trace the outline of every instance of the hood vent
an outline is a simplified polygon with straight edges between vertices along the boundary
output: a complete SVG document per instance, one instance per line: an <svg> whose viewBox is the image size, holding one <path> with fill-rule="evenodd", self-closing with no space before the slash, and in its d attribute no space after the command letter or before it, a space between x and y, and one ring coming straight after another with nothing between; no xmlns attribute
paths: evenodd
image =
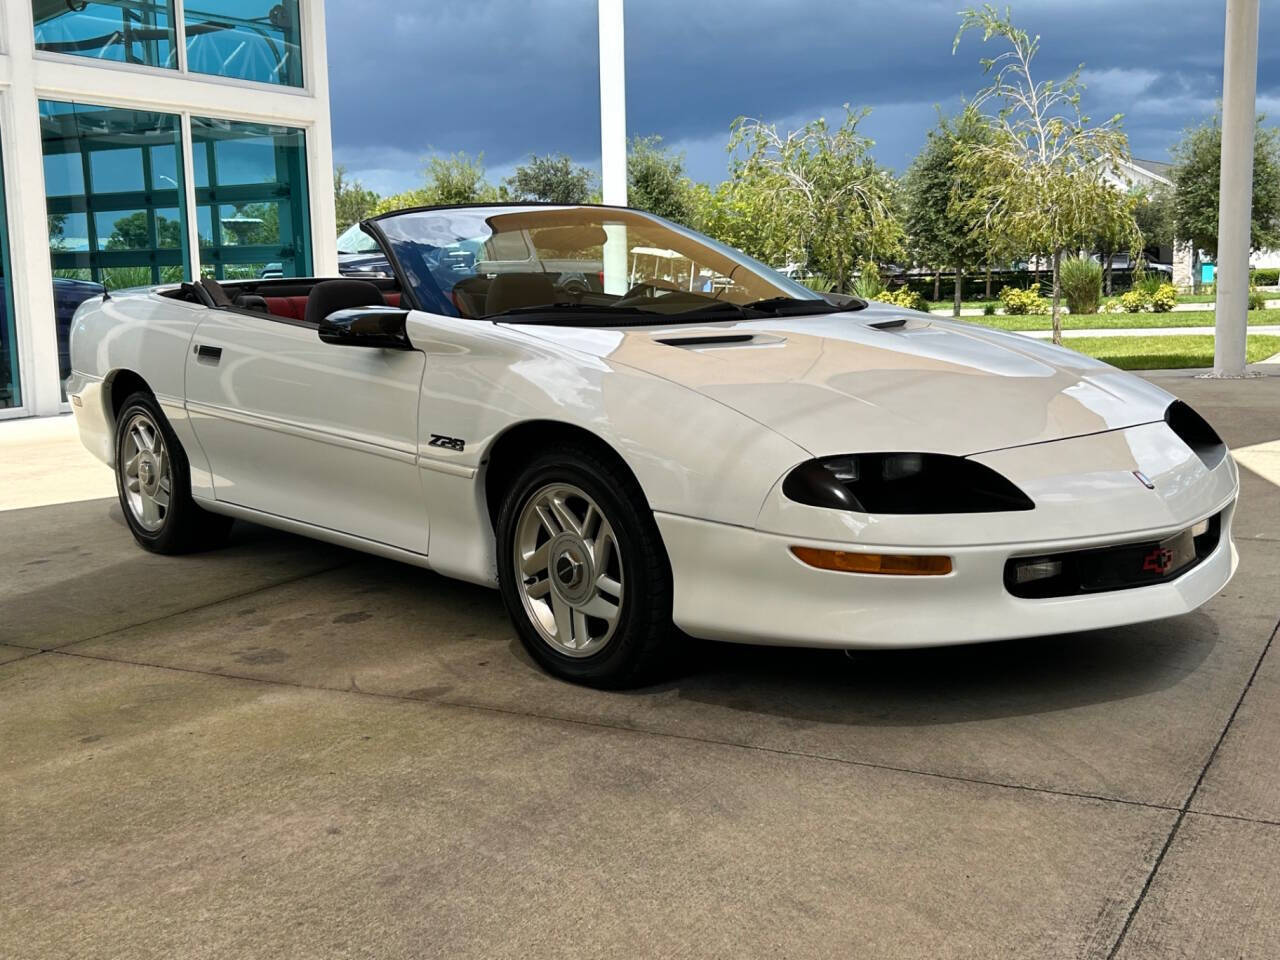
<svg viewBox="0 0 1280 960"><path fill-rule="evenodd" d="M704 348L773 345L784 342L784 338L775 336L739 333L725 333L721 334L686 335L654 338L659 344L688 349Z"/></svg>
<svg viewBox="0 0 1280 960"><path fill-rule="evenodd" d="M906 327L908 320L905 316L891 319L869 323L868 326L881 330L898 329Z"/></svg>

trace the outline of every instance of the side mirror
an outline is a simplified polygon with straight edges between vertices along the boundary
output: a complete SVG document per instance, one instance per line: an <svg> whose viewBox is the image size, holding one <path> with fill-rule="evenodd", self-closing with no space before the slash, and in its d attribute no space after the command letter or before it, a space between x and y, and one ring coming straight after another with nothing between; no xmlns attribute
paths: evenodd
<svg viewBox="0 0 1280 960"><path fill-rule="evenodd" d="M412 349L406 330L406 321L409 311L399 308L383 306L368 306L338 310L328 315L319 325L318 332L320 340L330 344L405 350Z"/></svg>

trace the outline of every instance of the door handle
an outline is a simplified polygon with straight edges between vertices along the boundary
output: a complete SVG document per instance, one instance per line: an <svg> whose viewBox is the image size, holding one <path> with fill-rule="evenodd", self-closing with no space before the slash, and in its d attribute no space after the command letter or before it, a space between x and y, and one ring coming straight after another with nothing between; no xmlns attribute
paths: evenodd
<svg viewBox="0 0 1280 960"><path fill-rule="evenodd" d="M195 346L194 352L198 360L206 363L217 364L220 359L222 351L220 347L199 344Z"/></svg>

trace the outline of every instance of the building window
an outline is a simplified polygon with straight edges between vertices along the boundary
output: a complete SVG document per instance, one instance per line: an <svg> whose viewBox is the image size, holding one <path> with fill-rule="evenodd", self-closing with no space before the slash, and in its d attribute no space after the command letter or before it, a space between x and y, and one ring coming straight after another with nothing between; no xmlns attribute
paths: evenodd
<svg viewBox="0 0 1280 960"><path fill-rule="evenodd" d="M36 47L40 50L89 57L94 59L171 68L177 67L174 8L172 0L32 0Z"/></svg>
<svg viewBox="0 0 1280 960"><path fill-rule="evenodd" d="M0 155L0 409L22 406L21 395L19 361L16 336L16 324L10 280L11 274L4 189L3 158Z"/></svg>
<svg viewBox="0 0 1280 960"><path fill-rule="evenodd" d="M40 100L42 146L61 379L69 374L68 338L72 314L82 301L106 290L190 279L179 117L171 114Z"/></svg>
<svg viewBox="0 0 1280 960"><path fill-rule="evenodd" d="M204 276L226 279L279 276L308 276L312 270L305 140L304 132L296 128L194 117L191 122L201 268Z"/></svg>
<svg viewBox="0 0 1280 960"><path fill-rule="evenodd" d="M188 71L219 76L292 86L303 86L298 0L190 0L184 6Z"/></svg>

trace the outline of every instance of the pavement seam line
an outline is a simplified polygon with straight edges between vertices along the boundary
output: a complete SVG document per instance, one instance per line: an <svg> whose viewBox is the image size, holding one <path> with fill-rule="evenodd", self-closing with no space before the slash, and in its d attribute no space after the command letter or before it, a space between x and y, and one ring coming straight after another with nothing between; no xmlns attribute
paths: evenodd
<svg viewBox="0 0 1280 960"><path fill-rule="evenodd" d="M1114 960L1123 944L1133 923L1176 836L1189 811L1190 807L1234 722L1243 703L1255 680L1280 628L1278 621L1266 642L1244 687L1205 762L1193 786L1178 811L1178 815L1165 840L1112 948L1107 956L1107 960Z"/></svg>
<svg viewBox="0 0 1280 960"><path fill-rule="evenodd" d="M612 724L598 721L441 699L426 699L373 691L306 684L291 681L196 669L65 650L56 648L48 653L82 659L178 672L226 680L237 680L325 693L355 695L398 702L430 705L589 727L638 735L684 741L876 770L1080 800L1087 800L1168 812L1177 811L1174 806L1124 798L1068 791L929 771L795 750Z"/></svg>
<svg viewBox="0 0 1280 960"><path fill-rule="evenodd" d="M1280 820L1274 820L1263 818L1256 818L1238 814L1231 814L1193 810L1187 810L1188 815L1195 817L1203 817L1241 822L1259 825L1280 827Z"/></svg>
<svg viewBox="0 0 1280 960"><path fill-rule="evenodd" d="M350 565L353 561L346 561L336 565L312 571L215 599L190 607L134 623L119 626L98 634L73 640L56 647L22 648L32 650L38 653L63 651L75 645L105 638L124 631L132 630L158 623L176 617L200 611L218 604L242 599L278 587L289 585L314 576L318 576ZM11 642L10 646L21 646Z"/></svg>
<svg viewBox="0 0 1280 960"><path fill-rule="evenodd" d="M0 669L3 669L11 664L15 664L34 657L42 655L49 651L41 649L18 647L9 643L9 646L15 646L15 648L24 650L24 655L0 663Z"/></svg>

